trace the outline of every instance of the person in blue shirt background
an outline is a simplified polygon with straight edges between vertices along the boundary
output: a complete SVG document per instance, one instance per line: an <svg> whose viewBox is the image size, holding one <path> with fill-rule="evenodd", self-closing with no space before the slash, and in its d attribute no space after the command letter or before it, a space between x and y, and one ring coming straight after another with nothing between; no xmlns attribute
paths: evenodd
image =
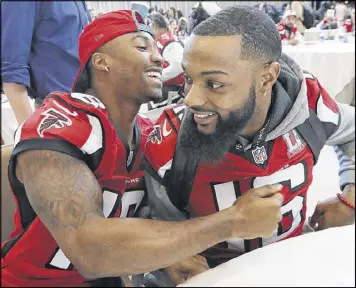
<svg viewBox="0 0 356 288"><path fill-rule="evenodd" d="M2 1L1 6L1 71L3 91L8 98L19 125L30 115L32 111L28 96L35 99L35 107L39 107L46 96L52 91L66 92L71 91L71 87L80 65L78 53L78 39L84 27L91 21L89 12L84 1L50 1L46 2L38 1Z"/></svg>

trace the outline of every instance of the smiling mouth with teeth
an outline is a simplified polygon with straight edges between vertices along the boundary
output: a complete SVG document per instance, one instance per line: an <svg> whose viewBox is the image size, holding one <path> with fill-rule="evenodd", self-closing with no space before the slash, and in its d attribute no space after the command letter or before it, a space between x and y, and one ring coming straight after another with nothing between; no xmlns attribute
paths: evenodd
<svg viewBox="0 0 356 288"><path fill-rule="evenodd" d="M151 78L155 78L159 80L161 80L162 76L161 73L157 72L147 72L146 75Z"/></svg>
<svg viewBox="0 0 356 288"><path fill-rule="evenodd" d="M208 117L211 116L215 115L215 113L211 113L203 115L199 114L201 115L197 114L194 114L195 117L203 119Z"/></svg>

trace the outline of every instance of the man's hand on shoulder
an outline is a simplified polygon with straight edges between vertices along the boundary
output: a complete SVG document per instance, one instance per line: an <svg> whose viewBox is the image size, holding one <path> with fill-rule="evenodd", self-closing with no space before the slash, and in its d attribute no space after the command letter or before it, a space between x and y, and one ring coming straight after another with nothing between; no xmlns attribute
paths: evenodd
<svg viewBox="0 0 356 288"><path fill-rule="evenodd" d="M355 220L355 210L354 210L346 205L335 196L319 203L318 204L310 220L311 227L318 231L333 227L337 227L349 225L353 224ZM343 190L342 196L349 204L355 205L355 184L347 184Z"/></svg>

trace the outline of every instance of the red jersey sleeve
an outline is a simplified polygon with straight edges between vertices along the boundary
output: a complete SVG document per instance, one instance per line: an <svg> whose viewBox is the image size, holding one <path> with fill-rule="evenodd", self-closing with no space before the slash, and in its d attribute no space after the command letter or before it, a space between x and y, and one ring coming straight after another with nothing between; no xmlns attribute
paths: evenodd
<svg viewBox="0 0 356 288"><path fill-rule="evenodd" d="M306 82L308 102L311 109L316 114L323 125L326 133L327 139L336 131L339 126L340 122L340 115L337 103L331 98L327 92L321 85L317 79L311 74L303 70Z"/></svg>
<svg viewBox="0 0 356 288"><path fill-rule="evenodd" d="M165 177L167 172L171 167L173 159L176 143L181 122L183 118L185 107L184 105L177 105L165 110L158 119L155 124L153 130L148 137L147 140L144 153L145 155L143 163L144 169L163 184L163 180Z"/></svg>
<svg viewBox="0 0 356 288"><path fill-rule="evenodd" d="M47 96L42 106L38 109L25 120L16 131L15 136L13 157L25 151L32 150L49 150L56 151L70 155L87 163L89 167L95 170L95 165L91 158L101 150L103 146L103 135L101 125L99 119L93 115L88 114L85 110L79 109L67 103L65 99L70 97L69 94L59 94L54 97Z"/></svg>

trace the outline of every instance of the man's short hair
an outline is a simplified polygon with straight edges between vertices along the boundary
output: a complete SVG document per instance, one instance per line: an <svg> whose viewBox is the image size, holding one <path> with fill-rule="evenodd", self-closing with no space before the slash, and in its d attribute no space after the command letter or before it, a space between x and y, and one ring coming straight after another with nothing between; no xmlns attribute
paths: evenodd
<svg viewBox="0 0 356 288"><path fill-rule="evenodd" d="M240 35L242 36L241 53L240 57L244 60L253 60L268 63L278 61L280 57L282 49L281 40L276 25L270 17L262 11L259 10L251 6L234 5L220 11L195 27L192 33L198 36L227 36Z"/></svg>
<svg viewBox="0 0 356 288"><path fill-rule="evenodd" d="M149 20L150 18L151 22L157 25L159 29L168 29L168 23L164 16L159 13L151 13L149 16Z"/></svg>

